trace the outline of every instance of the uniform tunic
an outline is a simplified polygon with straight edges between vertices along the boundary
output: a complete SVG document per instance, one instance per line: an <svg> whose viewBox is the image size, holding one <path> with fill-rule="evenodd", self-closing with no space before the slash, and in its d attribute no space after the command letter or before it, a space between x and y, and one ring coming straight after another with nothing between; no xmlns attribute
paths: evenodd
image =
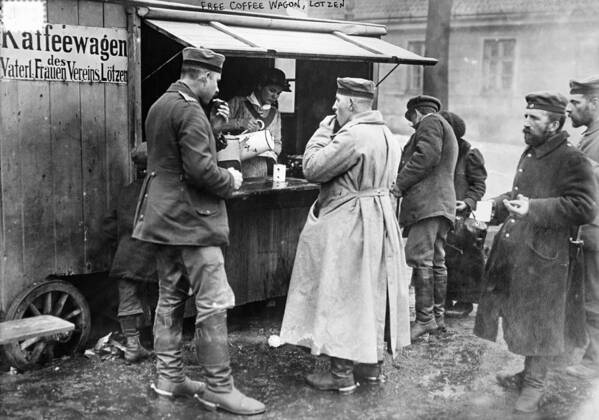
<svg viewBox="0 0 599 420"><path fill-rule="evenodd" d="M321 183L321 189L318 199L313 205L299 240L280 337L283 342L309 347L315 356L322 353L359 362L374 363L382 359L382 351L376 347L383 342L387 295L389 300L389 323L393 351L409 343L408 272L403 253L398 224L392 207L389 191L397 173L400 156L400 147L384 123L379 111L368 111L357 115L337 132L333 133L334 117L326 117L306 146L303 163L304 176L310 181Z"/></svg>
<svg viewBox="0 0 599 420"><path fill-rule="evenodd" d="M564 349L567 334L575 330L574 326L581 321L567 318L569 251L569 239L577 226L591 221L596 214L595 191L596 187L590 163L584 156L567 142L568 133L560 132L538 147L528 147L520 158L512 190L495 199L496 221L503 224L494 241L485 270L482 294L477 313L474 332L477 336L495 341L498 330L498 319L502 316L504 337L511 352L529 356L546 356L560 354ZM519 193L530 198L529 213L521 219L510 216L502 202L503 199L515 199Z"/></svg>
<svg viewBox="0 0 599 420"><path fill-rule="evenodd" d="M405 147L401 159L401 164L397 178L397 187L402 193L403 198L401 204L399 223L403 226L409 226L423 219L434 217L443 217L453 223L455 216L455 205L456 197L453 183L455 167L458 154L458 146L453 130L447 121L437 114L428 114L423 119Z"/></svg>
<svg viewBox="0 0 599 420"><path fill-rule="evenodd" d="M216 144L210 123L197 98L186 84L179 81L172 84L162 96L151 107L146 120L146 131L148 138L148 172L137 209L133 233L134 238L157 244L203 246L220 246L228 244L229 227L224 199L233 193L233 176L228 170L218 167L216 159Z"/></svg>

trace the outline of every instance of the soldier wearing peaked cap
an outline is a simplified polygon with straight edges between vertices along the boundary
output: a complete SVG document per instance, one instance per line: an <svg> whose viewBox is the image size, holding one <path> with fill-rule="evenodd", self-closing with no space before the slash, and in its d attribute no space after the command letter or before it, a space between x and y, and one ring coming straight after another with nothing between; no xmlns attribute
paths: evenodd
<svg viewBox="0 0 599 420"><path fill-rule="evenodd" d="M391 352L395 354L398 348L409 344L408 277L398 225L391 203L390 190L396 175L401 151L378 111L372 110L374 83L369 80L339 77L333 116L327 116L307 144L303 161L305 179L322 184L319 197L313 205L299 240L280 336L283 342L308 347L313 354L326 354L330 356L330 369L326 372L315 372L306 376L307 383L318 389L351 392L356 388L355 377L374 382L380 380L383 357L386 308L388 313Z"/></svg>
<svg viewBox="0 0 599 420"><path fill-rule="evenodd" d="M581 227L581 239L583 240L584 266L583 274L585 287L586 330L589 341L582 360L580 364L566 368L566 372L572 375L587 379L593 379L599 377L599 217L592 222ZM599 173L599 75L594 75L581 80L571 80L569 103L566 112L574 127L584 126L586 128L578 145L579 150L592 160L595 166L595 174Z"/></svg>
<svg viewBox="0 0 599 420"><path fill-rule="evenodd" d="M566 343L576 343L584 339L582 312L576 310L581 290L575 290L570 281L571 246L569 240L574 237L578 226L591 221L596 213L596 186L590 162L582 153L568 143L568 133L562 130L567 102L563 95L551 92L536 92L527 95L523 131L526 148L520 159L511 191L494 198L494 223L504 223L495 237L485 269L482 292L476 316L474 332L479 337L494 341L497 337L499 317L501 317L504 338L510 351L524 356L524 370L514 375L497 375L498 382L505 387L518 387L521 391L515 406L517 412L535 412L542 397L550 357L561 354L566 349Z"/></svg>
<svg viewBox="0 0 599 420"><path fill-rule="evenodd" d="M225 169L218 167L216 159L216 144L212 127L200 103L206 104L217 94L224 56L207 49L184 48L181 78L171 85L149 110L146 121L146 131L148 147L148 173L141 192L134 221L133 238L156 244L156 256L159 281L159 296L154 326L154 349L156 354L158 379L153 388L158 394L171 397L185 396L198 398L203 405L210 409L221 408L234 413L248 415L265 411L264 404L246 396L236 389L232 379L227 340L227 309L234 307L234 294L227 281L221 247L228 244L229 227L224 199L230 196L242 183L241 173L231 168ZM184 307L190 288L194 294L196 311L196 351L205 382L191 380L184 375L180 349ZM225 103L219 111L222 119L228 116L228 108Z"/></svg>
<svg viewBox="0 0 599 420"><path fill-rule="evenodd" d="M425 94L409 99L407 106L406 118L413 124L415 132L404 148L396 184L396 193L403 197L400 208L399 222L407 235L406 252L406 259L412 270L412 280L415 288L416 310L416 320L411 329L412 340L426 333L445 328L444 313L447 283L447 273L444 248L448 232L454 221L456 206L456 197L454 183L454 175L458 154L458 144L453 129L445 119L438 114L442 103L436 98Z"/></svg>

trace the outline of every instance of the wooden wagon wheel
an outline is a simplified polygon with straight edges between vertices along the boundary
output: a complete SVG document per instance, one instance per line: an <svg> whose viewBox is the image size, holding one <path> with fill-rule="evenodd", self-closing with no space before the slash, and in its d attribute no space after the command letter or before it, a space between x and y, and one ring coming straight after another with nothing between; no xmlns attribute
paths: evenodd
<svg viewBox="0 0 599 420"><path fill-rule="evenodd" d="M48 314L60 317L75 324L75 329L69 333L56 335L49 337L34 337L15 343L0 346L10 364L18 369L26 369L52 358L81 351L87 341L91 327L91 319L89 307L84 297L75 286L62 280L50 280L42 282L35 283L17 295L6 312L6 320L20 319L37 315Z"/></svg>

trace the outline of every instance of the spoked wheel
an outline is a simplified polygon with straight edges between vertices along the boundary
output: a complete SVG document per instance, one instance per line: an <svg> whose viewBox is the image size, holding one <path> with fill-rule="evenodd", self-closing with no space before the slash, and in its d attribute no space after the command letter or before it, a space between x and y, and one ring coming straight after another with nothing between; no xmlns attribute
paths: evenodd
<svg viewBox="0 0 599 420"><path fill-rule="evenodd" d="M72 284L59 280L50 280L34 284L19 294L13 301L6 313L6 320L12 320L47 314L59 317L75 324L73 331L48 337L34 337L22 341L1 346L7 359L11 365L19 369L26 369L56 357L81 351L87 341L91 326L91 320L89 307L84 297Z"/></svg>

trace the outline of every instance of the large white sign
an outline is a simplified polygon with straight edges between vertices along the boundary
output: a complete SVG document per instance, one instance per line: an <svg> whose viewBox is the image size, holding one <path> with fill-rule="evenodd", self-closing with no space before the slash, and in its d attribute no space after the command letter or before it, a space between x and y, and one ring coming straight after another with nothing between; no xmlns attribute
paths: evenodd
<svg viewBox="0 0 599 420"><path fill-rule="evenodd" d="M3 27L0 42L0 78L11 79L96 83L127 83L127 30L118 28L105 28L49 24L37 30L15 30Z"/></svg>

